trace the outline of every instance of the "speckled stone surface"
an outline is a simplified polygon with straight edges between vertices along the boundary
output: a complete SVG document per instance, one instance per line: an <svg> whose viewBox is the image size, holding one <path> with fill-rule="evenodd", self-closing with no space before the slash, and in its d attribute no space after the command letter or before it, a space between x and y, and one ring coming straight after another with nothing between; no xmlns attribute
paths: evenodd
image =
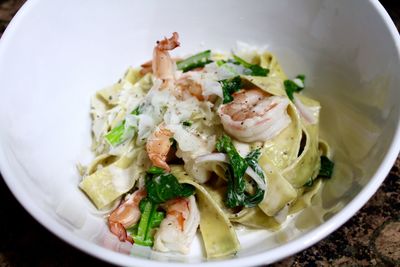
<svg viewBox="0 0 400 267"><path fill-rule="evenodd" d="M345 224L326 238L315 245L272 266L400 266L400 158L398 158L390 173L380 188L361 210ZM110 266L110 265L85 254L65 243L53 235L31 217L14 198L2 179L0 180L0 266ZM11 19L25 0L0 0L0 37ZM400 6L397 0L381 0L382 3L394 20L398 29L400 29Z"/></svg>
<svg viewBox="0 0 400 267"><path fill-rule="evenodd" d="M375 194L359 212L335 232L315 245L304 251L273 265L274 266L372 266L400 266L400 161L399 157L383 184Z"/></svg>

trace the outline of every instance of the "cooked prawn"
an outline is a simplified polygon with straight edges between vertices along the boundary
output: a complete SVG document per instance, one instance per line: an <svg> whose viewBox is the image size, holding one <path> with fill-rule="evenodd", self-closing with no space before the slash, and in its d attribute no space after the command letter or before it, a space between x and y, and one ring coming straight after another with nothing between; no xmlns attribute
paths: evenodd
<svg viewBox="0 0 400 267"><path fill-rule="evenodd" d="M166 171L170 171L170 168L166 162L168 153L171 147L172 143L170 139L173 135L173 133L169 129L165 128L165 124L162 124L156 128L152 134L147 140L146 146L146 150L149 158L153 165L165 169Z"/></svg>
<svg viewBox="0 0 400 267"><path fill-rule="evenodd" d="M118 237L120 241L128 241L133 243L132 238L126 233L126 229L132 226L137 223L140 218L141 214L139 207L139 203L147 194L144 188L136 191L128 197L128 199L118 206L110 215L108 219L110 230L112 233Z"/></svg>
<svg viewBox="0 0 400 267"><path fill-rule="evenodd" d="M157 44L154 49L153 52L152 69L155 76L163 81L161 88L163 89L168 87L174 83L174 74L176 67L174 62L169 55L168 51L172 50L179 46L180 44L178 40L179 36L177 32L174 32L171 38L167 39L167 37L160 41L157 41Z"/></svg>
<svg viewBox="0 0 400 267"><path fill-rule="evenodd" d="M146 62L141 65L140 74L143 75L148 74L146 73L151 73L152 71L152 60L150 60Z"/></svg>
<svg viewBox="0 0 400 267"><path fill-rule="evenodd" d="M176 83L177 88L176 91L175 96L179 99L185 99L189 96L193 96L197 98L199 101L203 101L205 99L203 95L203 90L202 85L191 79L190 78L187 74L183 74L178 80Z"/></svg>
<svg viewBox="0 0 400 267"><path fill-rule="evenodd" d="M205 100L202 94L202 86L188 77L190 75L184 74L177 80L175 79L176 61L178 59L172 59L168 51L171 51L180 45L179 40L179 36L177 32L174 32L171 38L158 41L153 51L153 59L142 64L140 72L143 75L149 72L153 72L154 76L162 80L161 89L169 88L172 90L172 94L179 99L185 99L189 96L193 96L201 101ZM200 71L203 69L201 68L193 71Z"/></svg>
<svg viewBox="0 0 400 267"><path fill-rule="evenodd" d="M272 138L288 126L291 120L287 112L287 107L290 101L285 97L277 96L273 96L259 89L255 88L256 89L242 90L233 94L233 101L227 104L221 105L218 110L218 114L220 117L225 131L240 141L245 142L265 141Z"/></svg>
<svg viewBox="0 0 400 267"><path fill-rule="evenodd" d="M200 222L200 216L194 196L190 196L189 198L176 198L165 203L165 208L167 212L166 218L161 223L159 229L156 233L154 239L154 249L165 252L168 251L175 251L188 254L190 245L193 240Z"/></svg>

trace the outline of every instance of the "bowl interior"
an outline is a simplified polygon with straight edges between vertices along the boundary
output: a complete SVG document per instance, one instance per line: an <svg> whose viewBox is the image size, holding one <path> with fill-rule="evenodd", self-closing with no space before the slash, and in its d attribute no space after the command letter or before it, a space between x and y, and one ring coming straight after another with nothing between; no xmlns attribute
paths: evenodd
<svg viewBox="0 0 400 267"><path fill-rule="evenodd" d="M122 264L137 264L142 259L155 259L165 262L204 262L200 238L195 241L190 256L183 256L157 253L143 248L130 249L126 244L120 244L108 231L101 217L77 187L80 180L76 167L77 163L88 163L93 157L90 151L90 98L96 91L118 80L128 66L137 66L150 59L155 41L176 31L181 35L181 47L173 54L182 55L208 49L228 51L240 40L254 45L265 46L276 55L289 78L303 72L307 77L306 94L321 101L321 136L333 146L336 165L334 177L326 183L313 205L288 222L278 232L239 230L239 237L242 249L234 259L242 259L257 255L266 263L281 258L271 249L281 247L288 255L308 246L334 229L336 216L367 184L375 181L375 190L386 174L379 168L387 155L399 125L399 55L393 35L377 3L373 1L329 1L325 0L277 1L213 1L209 0L186 2L174 0L166 1L138 1L126 0L115 2L99 0L61 2L48 0L28 2L18 15L1 41L0 56L0 88L3 100L0 106L0 167L6 181L18 198L31 213L48 228L69 242L104 259ZM299 237L316 228L317 237L309 242L296 242ZM331 221L329 229L318 227ZM136 257L124 257L131 252Z"/></svg>

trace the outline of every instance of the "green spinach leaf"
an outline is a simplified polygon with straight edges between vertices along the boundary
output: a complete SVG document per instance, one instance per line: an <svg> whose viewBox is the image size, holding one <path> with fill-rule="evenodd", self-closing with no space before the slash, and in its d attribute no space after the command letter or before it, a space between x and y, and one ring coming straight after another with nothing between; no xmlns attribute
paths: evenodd
<svg viewBox="0 0 400 267"><path fill-rule="evenodd" d="M305 75L298 75L297 74L296 79L299 79L303 84L302 88L301 86L300 86L292 80L285 80L284 83L285 90L288 97L292 102L294 98L293 95L295 92L299 92L304 89L305 81Z"/></svg>
<svg viewBox="0 0 400 267"><path fill-rule="evenodd" d="M260 155L260 151L255 150L248 155L245 159L240 156L233 144L229 136L224 135L217 140L216 149L222 153L226 153L229 159L230 164L227 169L225 174L228 181L226 198L225 203L227 207L232 208L241 206L252 207L256 205L262 201L265 192L257 186L256 191L252 196L245 191L246 182L244 178L244 174L249 166L263 178L264 178L264 174L258 164L258 158Z"/></svg>
<svg viewBox="0 0 400 267"><path fill-rule="evenodd" d="M242 82L240 76L236 76L232 78L219 81L219 82L221 85L223 93L223 104L229 103L229 102L233 101L233 97L232 94L240 90L242 86Z"/></svg>
<svg viewBox="0 0 400 267"><path fill-rule="evenodd" d="M170 173L165 173L164 170L161 174L158 170L151 173L148 172L146 182L146 186L148 197L155 203L162 203L174 198L181 197L188 197L194 194L195 189L192 185L186 184L180 184L175 176Z"/></svg>
<svg viewBox="0 0 400 267"><path fill-rule="evenodd" d="M258 161L261 155L261 150L259 149L255 149L248 154L245 159L247 163L260 177L265 183L265 174L264 172L258 163ZM256 190L256 192L252 195L246 195L245 206L248 207L253 207L255 206L263 200L265 191L263 190L257 185Z"/></svg>
<svg viewBox="0 0 400 267"><path fill-rule="evenodd" d="M244 67L246 68L245 74L247 75L256 76L267 76L269 72L269 69L261 67L261 66L254 64L249 63L244 60L241 58L235 55L233 55L234 60Z"/></svg>
<svg viewBox="0 0 400 267"><path fill-rule="evenodd" d="M320 170L318 176L325 178L331 178L332 176L334 166L334 162L333 162L326 157L327 156L322 156L320 157L321 161L321 165Z"/></svg>
<svg viewBox="0 0 400 267"><path fill-rule="evenodd" d="M255 149L248 154L245 159L248 165L263 179L265 179L265 175L263 170L261 168L258 163L259 158L261 155L261 150L259 149Z"/></svg>
<svg viewBox="0 0 400 267"><path fill-rule="evenodd" d="M312 187L314 183L314 181L310 176L310 179L302 186L307 187Z"/></svg>

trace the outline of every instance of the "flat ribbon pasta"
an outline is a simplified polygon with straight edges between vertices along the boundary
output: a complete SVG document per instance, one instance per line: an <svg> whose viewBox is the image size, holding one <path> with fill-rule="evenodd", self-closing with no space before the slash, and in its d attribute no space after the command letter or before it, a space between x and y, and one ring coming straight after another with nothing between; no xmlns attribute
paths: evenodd
<svg viewBox="0 0 400 267"><path fill-rule="evenodd" d="M286 96L286 93L281 79L277 77L273 77L267 76L268 77L253 76L241 75L241 77L244 83L244 87L246 88L257 87L268 93L272 95L281 96Z"/></svg>
<svg viewBox="0 0 400 267"><path fill-rule="evenodd" d="M262 152L263 156L268 158L273 165L280 170L282 170L287 167L297 158L300 147L300 144L302 136L302 132L300 120L298 113L296 111L294 106L291 103L288 108L288 113L290 117L292 122L279 134L273 138L265 142L263 148Z"/></svg>
<svg viewBox="0 0 400 267"><path fill-rule="evenodd" d="M259 207L255 207L251 208L245 208L239 212L234 214L229 215L230 220L252 228L262 229L277 230L281 227L279 222L275 220L275 218L271 216L267 216Z"/></svg>
<svg viewBox="0 0 400 267"><path fill-rule="evenodd" d="M268 76L273 77L278 77L282 80L288 79L284 72L279 63L276 56L271 53L267 52L263 52L259 57L261 67L270 69L269 70L269 72Z"/></svg>
<svg viewBox="0 0 400 267"><path fill-rule="evenodd" d="M106 206L119 197L130 190L134 185L136 181L145 170L141 164L139 158L143 155L139 155L144 152L143 148L135 148L128 152L113 163L105 167L97 169L97 170L83 179L79 185L82 190L86 193L99 210Z"/></svg>
<svg viewBox="0 0 400 267"><path fill-rule="evenodd" d="M261 155L259 162L260 165L263 169L266 175L266 182L267 188L264 194L264 199L257 205L263 212L269 216L274 216L278 212L288 203L294 200L297 196L297 192L292 186L280 173L270 162L267 156Z"/></svg>
<svg viewBox="0 0 400 267"><path fill-rule="evenodd" d="M176 165L171 166L171 173L178 179L180 183L185 183L193 185L196 189L196 196L198 203L198 207L201 215L200 220L200 229L202 236L207 257L208 258L216 258L231 255L237 252L240 246L234 228L226 215L223 211L210 195L206 189L201 185L195 182L184 170L182 166Z"/></svg>
<svg viewBox="0 0 400 267"><path fill-rule="evenodd" d="M311 204L311 200L320 189L322 185L322 181L321 179L317 179L313 184L311 188L304 192L303 193L300 197L293 202L289 208L289 214L295 213L305 208Z"/></svg>
<svg viewBox="0 0 400 267"><path fill-rule="evenodd" d="M310 178L314 178L317 176L320 166L320 155L318 147L318 125L308 125L304 126L303 130L305 137L305 145L301 154L295 161L282 172L283 177L290 183L293 187L298 188L302 187Z"/></svg>

